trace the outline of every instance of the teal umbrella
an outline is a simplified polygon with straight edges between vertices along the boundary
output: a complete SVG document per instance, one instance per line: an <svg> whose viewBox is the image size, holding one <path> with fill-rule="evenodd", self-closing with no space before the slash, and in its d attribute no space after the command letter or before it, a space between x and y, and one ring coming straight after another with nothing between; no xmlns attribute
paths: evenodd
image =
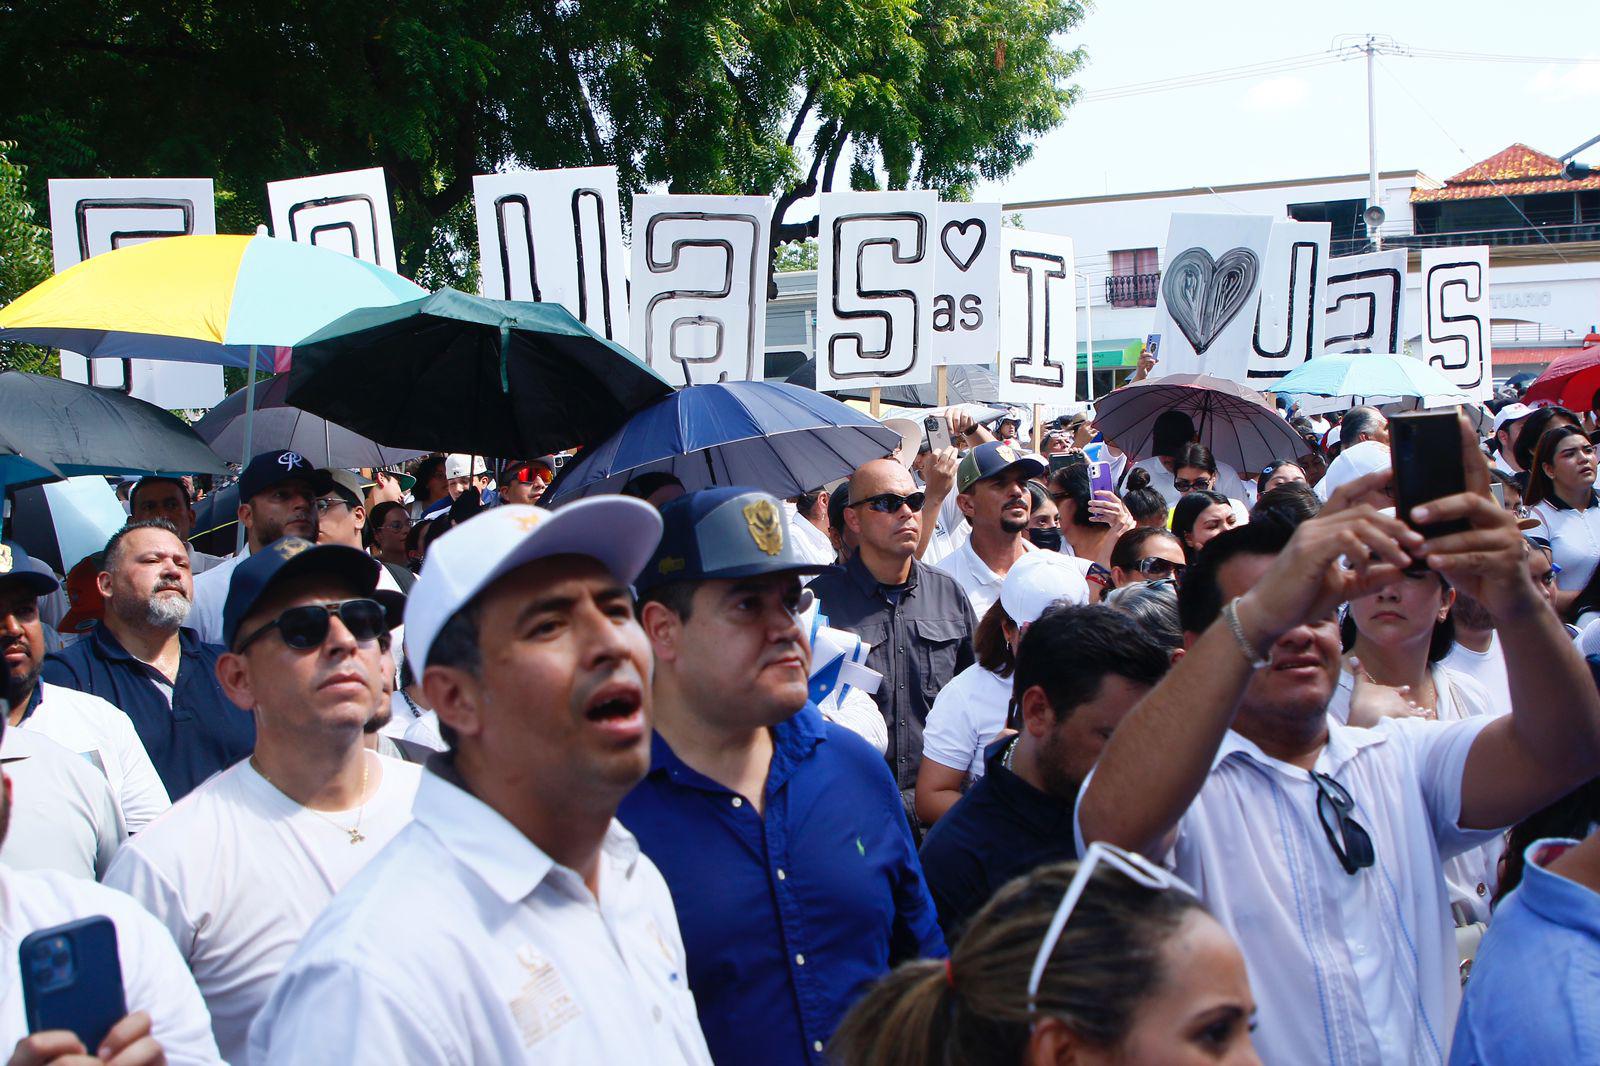
<svg viewBox="0 0 1600 1066"><path fill-rule="evenodd" d="M636 411L673 392L670 384L624 349L592 332L558 304L490 300L447 288L417 301L353 311L296 345L286 401L387 447L460 452L512 458L527 458L604 440Z"/></svg>
<svg viewBox="0 0 1600 1066"><path fill-rule="evenodd" d="M1471 402L1441 372L1420 360L1401 355L1377 353L1325 355L1307 361L1265 390L1272 393L1349 398L1362 402L1382 403L1411 398L1452 398L1453 402Z"/></svg>

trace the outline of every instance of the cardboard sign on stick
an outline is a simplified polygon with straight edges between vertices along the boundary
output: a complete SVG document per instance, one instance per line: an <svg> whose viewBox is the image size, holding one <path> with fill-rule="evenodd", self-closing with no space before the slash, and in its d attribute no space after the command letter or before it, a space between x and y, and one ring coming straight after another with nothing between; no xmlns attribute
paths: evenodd
<svg viewBox="0 0 1600 1066"><path fill-rule="evenodd" d="M1161 373L1204 373L1242 382L1246 376L1261 283L1273 222L1271 215L1174 214L1171 221L1155 319L1155 330L1162 338Z"/></svg>
<svg viewBox="0 0 1600 1066"><path fill-rule="evenodd" d="M1325 299L1325 354L1362 353L1371 352L1401 354L1407 251L1400 249L1337 257L1330 260Z"/></svg>
<svg viewBox="0 0 1600 1066"><path fill-rule="evenodd" d="M1310 359L1324 353L1324 305L1331 224L1276 220L1272 226L1244 383L1262 389Z"/></svg>
<svg viewBox="0 0 1600 1066"><path fill-rule="evenodd" d="M1492 396L1492 357L1490 337L1489 247L1479 246L1424 249L1421 254L1422 287L1424 310L1421 338L1423 360L1442 371L1462 391L1481 402Z"/></svg>
<svg viewBox="0 0 1600 1066"><path fill-rule="evenodd" d="M1001 230L1002 271L1000 277L1000 346L997 394L1001 403L1063 405L1074 403L1077 365L1076 292L1073 247L1070 237L1008 228Z"/></svg>
<svg viewBox="0 0 1600 1066"><path fill-rule="evenodd" d="M998 203L939 203L932 338L934 365L974 364L993 365L999 342L999 298L1001 210Z"/></svg>
<svg viewBox="0 0 1600 1066"><path fill-rule="evenodd" d="M398 271L386 179L382 168L365 169L268 183L267 190L273 236L338 251L392 271Z"/></svg>

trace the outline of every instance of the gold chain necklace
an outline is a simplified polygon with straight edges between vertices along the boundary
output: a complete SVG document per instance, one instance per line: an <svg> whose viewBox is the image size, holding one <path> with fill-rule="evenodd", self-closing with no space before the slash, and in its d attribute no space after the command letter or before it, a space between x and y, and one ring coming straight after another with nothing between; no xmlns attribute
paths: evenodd
<svg viewBox="0 0 1600 1066"><path fill-rule="evenodd" d="M370 768L370 761L363 749L362 755L363 771L360 798L362 803L358 809L356 821L353 827L343 825L324 813L303 804L299 804L303 809L320 818L349 836L349 843L354 846L368 839L360 831L367 799L367 790ZM279 786L268 777L252 755L251 764L268 784L292 801L297 803Z"/></svg>

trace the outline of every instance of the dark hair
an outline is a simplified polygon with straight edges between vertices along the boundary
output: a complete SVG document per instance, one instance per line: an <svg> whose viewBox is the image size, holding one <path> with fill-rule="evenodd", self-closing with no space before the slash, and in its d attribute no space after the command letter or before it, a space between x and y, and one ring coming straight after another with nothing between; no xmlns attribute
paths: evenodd
<svg viewBox="0 0 1600 1066"><path fill-rule="evenodd" d="M641 613L646 603L659 603L673 612L682 620L686 622L691 619L693 597L700 583L693 581L671 581L651 588L640 594L635 608Z"/></svg>
<svg viewBox="0 0 1600 1066"><path fill-rule="evenodd" d="M1183 646L1183 633L1178 614L1176 584L1169 579L1150 582L1137 582L1111 591L1105 601L1106 605L1129 615L1140 629L1148 634L1169 653Z"/></svg>
<svg viewBox="0 0 1600 1066"><path fill-rule="evenodd" d="M384 501L372 509L362 530L363 546L369 548L374 541L377 529L386 523L387 516L391 511L396 510L409 514L405 505L395 501Z"/></svg>
<svg viewBox="0 0 1600 1066"><path fill-rule="evenodd" d="M416 480L417 497L419 498L427 492L427 486L434 476L445 466L446 460L443 455L430 455L419 460L414 469L413 474Z"/></svg>
<svg viewBox="0 0 1600 1066"><path fill-rule="evenodd" d="M135 531L149 529L161 530L170 534L183 543L183 539L173 524L167 519L157 519L131 521L118 530L110 537L101 553L103 560L100 568L102 572L110 572L120 561L120 549L124 538Z"/></svg>
<svg viewBox="0 0 1600 1066"><path fill-rule="evenodd" d="M1569 437L1577 437L1585 443L1589 443L1587 436L1577 427L1561 426L1546 431L1538 441L1533 461L1526 469L1528 475L1526 488L1522 495L1524 505L1530 507L1556 496L1553 480L1546 472L1544 468L1547 463L1553 463L1554 453ZM1519 438L1519 446L1526 437Z"/></svg>
<svg viewBox="0 0 1600 1066"><path fill-rule="evenodd" d="M422 540L432 523L433 519L417 519L407 535L406 546L408 552L419 552L423 550Z"/></svg>
<svg viewBox="0 0 1600 1066"><path fill-rule="evenodd" d="M185 506L192 506L192 498L188 487L181 478L157 475L152 475L141 478L131 486L128 495L130 511L136 509L139 490L148 484L171 484L177 486Z"/></svg>
<svg viewBox="0 0 1600 1066"><path fill-rule="evenodd" d="M1523 420L1523 429L1513 450L1513 454L1518 466L1527 472L1533 469L1535 451L1551 422L1560 417L1566 418L1576 426L1581 422L1574 413L1562 406L1548 406L1536 409Z"/></svg>
<svg viewBox="0 0 1600 1066"><path fill-rule="evenodd" d="M1433 627L1427 658L1429 664L1437 663L1450 653L1456 638L1456 624L1453 610L1441 621L1436 621ZM1359 631L1352 612L1346 610L1340 622L1341 643L1343 651L1348 652L1353 648L1359 635ZM1442 590L1448 590L1450 586L1445 578L1433 571L1428 572L1437 579Z"/></svg>
<svg viewBox="0 0 1600 1066"><path fill-rule="evenodd" d="M1358 438L1364 434L1370 435L1380 428L1386 420L1382 413L1369 406L1358 406L1347 410L1340 422L1339 440L1342 449L1347 449L1358 442Z"/></svg>
<svg viewBox="0 0 1600 1066"><path fill-rule="evenodd" d="M1171 526L1172 531L1179 539L1192 564L1194 550L1189 546L1187 538L1201 515L1212 506L1231 506L1229 498L1222 494L1211 490L1197 490L1183 496L1174 507Z"/></svg>
<svg viewBox="0 0 1600 1066"><path fill-rule="evenodd" d="M1174 471L1186 467L1202 469L1214 477L1218 474L1218 467L1210 450L1200 443L1189 443L1178 450L1173 457Z"/></svg>
<svg viewBox="0 0 1600 1066"><path fill-rule="evenodd" d="M430 646L424 667L441 666L459 669L475 677L480 676L483 664L480 637L478 601L474 598L450 616L441 628ZM442 740L453 750L457 747L458 734L441 717L438 723Z"/></svg>
<svg viewBox="0 0 1600 1066"><path fill-rule="evenodd" d="M842 531L844 527L844 512L849 502L849 483L845 480L830 496L828 511L830 529Z"/></svg>
<svg viewBox="0 0 1600 1066"><path fill-rule="evenodd" d="M1098 524L1090 521L1089 503L1092 497L1092 482L1086 463L1076 463L1057 470L1050 477L1050 490L1053 495L1068 498L1075 504L1071 523L1076 526L1085 527Z"/></svg>
<svg viewBox="0 0 1600 1066"><path fill-rule="evenodd" d="M1152 427L1151 452L1154 456L1176 456L1183 447L1194 440L1196 433L1192 418L1185 412L1174 410L1167 410L1158 415Z"/></svg>
<svg viewBox="0 0 1600 1066"><path fill-rule="evenodd" d="M825 490L821 488L817 488L793 498L798 515L810 517Z"/></svg>
<svg viewBox="0 0 1600 1066"><path fill-rule="evenodd" d="M1177 535L1166 529L1145 527L1132 529L1121 535L1113 547L1110 557L1111 566L1126 571L1136 568L1139 561L1145 557L1145 546L1150 540L1164 537L1172 539L1182 548L1182 541Z"/></svg>
<svg viewBox="0 0 1600 1066"><path fill-rule="evenodd" d="M1524 869L1526 849L1537 841L1553 837L1582 839L1592 834L1600 820L1600 777L1591 779L1564 796L1515 825L1510 831L1505 852L1505 871L1499 881L1494 901L1498 904L1521 882Z"/></svg>
<svg viewBox="0 0 1600 1066"><path fill-rule="evenodd" d="M1101 605L1063 605L1050 608L1025 632L1018 649L1013 677L1013 703L1020 708L1023 694L1036 685L1043 689L1059 722L1067 718L1076 707L1095 698L1107 673L1138 683L1154 684L1166 674L1169 664L1168 653L1125 614Z"/></svg>
<svg viewBox="0 0 1600 1066"><path fill-rule="evenodd" d="M1164 980L1163 951L1185 918L1201 905L1184 891L1148 889L1106 864L1095 869L1051 956L1031 1010L1027 995L1030 972L1042 940L1077 869L1076 862L1042 866L1006 885L974 916L961 937L952 942L950 959L909 961L881 979L856 1002L829 1041L830 1060L845 1066L1014 1066L1023 1060L1033 1023L1045 1016L1059 1019L1086 1043L1098 1048L1115 1048L1127 1038L1137 1011Z"/></svg>
<svg viewBox="0 0 1600 1066"><path fill-rule="evenodd" d="M1180 621L1185 633L1203 633L1220 615L1223 604L1219 573L1226 563L1239 556L1276 556L1286 547L1294 532L1280 522L1251 523L1222 532L1205 545L1192 560L1178 594Z"/></svg>
<svg viewBox="0 0 1600 1066"><path fill-rule="evenodd" d="M683 482L671 473L666 471L654 471L641 474L628 481L621 491L621 495L645 499L660 489L671 486L683 488Z"/></svg>
<svg viewBox="0 0 1600 1066"><path fill-rule="evenodd" d="M1265 521L1277 521L1293 529L1302 522L1315 517L1320 511L1322 502L1307 483L1295 482L1278 486L1262 494L1250 512L1250 522Z"/></svg>
<svg viewBox="0 0 1600 1066"><path fill-rule="evenodd" d="M1015 659L1005 632L1005 624L1012 621L998 598L981 618L973 636L974 651L978 665L1002 678L1011 677L1015 668Z"/></svg>
<svg viewBox="0 0 1600 1066"><path fill-rule="evenodd" d="M1030 495L1030 514L1038 511L1044 503L1051 500L1048 488L1036 480L1029 480L1026 485Z"/></svg>
<svg viewBox="0 0 1600 1066"><path fill-rule="evenodd" d="M1126 474L1122 502L1136 522L1142 523L1159 518L1164 524L1168 509L1165 497L1157 490L1152 488L1149 471L1135 466Z"/></svg>
<svg viewBox="0 0 1600 1066"><path fill-rule="evenodd" d="M1275 460L1264 468L1258 475L1256 481L1257 493L1266 493L1266 483L1280 470L1286 466L1293 466L1304 474L1304 470L1299 463L1292 460Z"/></svg>

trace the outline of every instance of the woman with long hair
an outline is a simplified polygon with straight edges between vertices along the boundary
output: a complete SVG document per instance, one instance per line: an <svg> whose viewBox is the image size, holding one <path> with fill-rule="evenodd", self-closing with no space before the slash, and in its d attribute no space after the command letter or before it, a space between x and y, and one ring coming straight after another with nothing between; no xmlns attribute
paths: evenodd
<svg viewBox="0 0 1600 1066"><path fill-rule="evenodd" d="M1220 533L1232 528L1238 523L1238 516L1229 498L1213 491L1199 490L1185 495L1173 510L1172 531L1181 540L1190 565L1203 546Z"/></svg>
<svg viewBox="0 0 1600 1066"><path fill-rule="evenodd" d="M1523 422L1521 432L1513 449L1513 457L1522 471L1530 474L1534 466L1536 450L1544 434L1553 429L1568 426L1580 429L1580 420L1572 411L1560 406L1546 406L1534 410Z"/></svg>
<svg viewBox="0 0 1600 1066"><path fill-rule="evenodd" d="M1600 594L1589 588L1600 564L1600 497L1595 493L1596 459L1594 446L1577 427L1561 426L1546 431L1536 446L1522 502L1541 525L1530 532L1549 540L1557 573L1553 604L1563 617L1583 625L1600 605ZM1526 430L1518 445L1526 440Z"/></svg>
<svg viewBox="0 0 1600 1066"><path fill-rule="evenodd" d="M906 962L876 984L849 1012L829 1044L832 1060L844 1066L1042 1066L1058 1063L1146 1063L1239 1066L1260 1063L1250 1039L1254 1006L1243 958L1233 940L1178 879L1136 856L1094 843L1082 862L1047 865L1005 886L973 919L946 959Z"/></svg>

